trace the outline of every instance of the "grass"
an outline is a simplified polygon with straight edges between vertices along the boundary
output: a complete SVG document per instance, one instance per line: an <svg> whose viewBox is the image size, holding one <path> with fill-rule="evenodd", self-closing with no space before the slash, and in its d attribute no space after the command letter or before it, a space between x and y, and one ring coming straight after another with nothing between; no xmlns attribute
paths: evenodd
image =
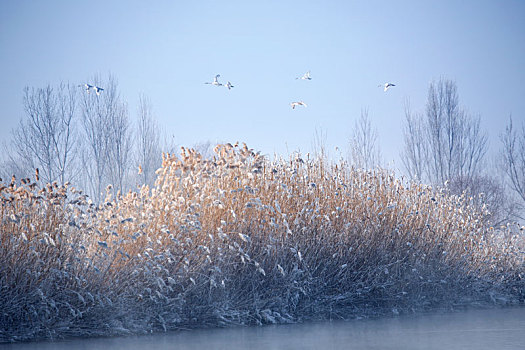
<svg viewBox="0 0 525 350"><path fill-rule="evenodd" d="M182 148L181 156L165 154L155 185L112 198L109 186L105 202L95 205L80 191L68 185L47 184L41 187L28 179L0 186L0 341L4 342L84 336L135 334L195 327L298 322L307 320L362 317L477 305L482 306L524 304L525 236L512 225L496 230L485 221L486 213L465 196L452 196L431 187L403 181L387 171L354 169L344 163L330 164L325 160L304 158L297 154L289 159L268 160L245 146L217 145L214 160L205 160L194 150Z"/></svg>

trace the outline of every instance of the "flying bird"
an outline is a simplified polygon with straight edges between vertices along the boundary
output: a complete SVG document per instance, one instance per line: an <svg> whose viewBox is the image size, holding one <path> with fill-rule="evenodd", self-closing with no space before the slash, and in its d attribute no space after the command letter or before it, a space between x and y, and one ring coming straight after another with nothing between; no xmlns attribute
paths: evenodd
<svg viewBox="0 0 525 350"><path fill-rule="evenodd" d="M296 102L292 102L291 105L292 109L295 109L296 106L302 106L307 107L307 106L303 101L300 101Z"/></svg>
<svg viewBox="0 0 525 350"><path fill-rule="evenodd" d="M384 83L386 84L378 85L378 87L383 87L385 92L391 87L396 86L395 84L391 83Z"/></svg>
<svg viewBox="0 0 525 350"><path fill-rule="evenodd" d="M101 95L100 94L104 89L97 86L95 86L93 87L97 95Z"/></svg>
<svg viewBox="0 0 525 350"><path fill-rule="evenodd" d="M214 79L213 82L205 82L205 84L210 84L216 86L221 86L224 85L220 83L219 84L218 79L220 76L221 75L217 74Z"/></svg>
<svg viewBox="0 0 525 350"><path fill-rule="evenodd" d="M297 76L296 81L297 79L306 80L310 80L312 79L310 75L310 71L308 71L308 72L303 75L304 76L298 77Z"/></svg>
<svg viewBox="0 0 525 350"><path fill-rule="evenodd" d="M94 87L94 86L87 83L83 84L77 86L79 87L84 87L87 93L90 93L90 89L93 89Z"/></svg>
<svg viewBox="0 0 525 350"><path fill-rule="evenodd" d="M227 84L223 85L226 87L230 90L234 87L231 83L232 82L228 81Z"/></svg>

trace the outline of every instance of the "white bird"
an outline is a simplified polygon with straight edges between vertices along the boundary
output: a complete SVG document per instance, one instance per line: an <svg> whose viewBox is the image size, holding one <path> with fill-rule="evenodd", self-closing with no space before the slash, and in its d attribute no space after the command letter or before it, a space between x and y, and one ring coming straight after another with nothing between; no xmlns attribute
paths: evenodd
<svg viewBox="0 0 525 350"><path fill-rule="evenodd" d="M234 87L231 83L232 82L228 81L227 84L223 85L226 87L230 90L230 89Z"/></svg>
<svg viewBox="0 0 525 350"><path fill-rule="evenodd" d="M295 109L296 106L302 106L307 107L307 106L303 101L300 101L296 102L292 102L291 105L292 109Z"/></svg>
<svg viewBox="0 0 525 350"><path fill-rule="evenodd" d="M299 79L306 80L310 80L312 79L310 75L310 71L309 71L306 73L301 77L297 77L296 80Z"/></svg>
<svg viewBox="0 0 525 350"><path fill-rule="evenodd" d="M90 93L90 89L94 88L94 86L87 83L83 84L77 86L79 87L84 87L87 93Z"/></svg>
<svg viewBox="0 0 525 350"><path fill-rule="evenodd" d="M218 79L220 76L221 75L217 74L214 79L213 82L205 82L205 84L210 84L216 86L221 86L224 85L220 83L219 84Z"/></svg>
<svg viewBox="0 0 525 350"><path fill-rule="evenodd" d="M93 87L97 95L101 95L100 94L104 89L97 86L95 86Z"/></svg>
<svg viewBox="0 0 525 350"><path fill-rule="evenodd" d="M395 84L391 83L386 83L382 85L378 85L378 87L383 87L385 92L391 87L396 86Z"/></svg>

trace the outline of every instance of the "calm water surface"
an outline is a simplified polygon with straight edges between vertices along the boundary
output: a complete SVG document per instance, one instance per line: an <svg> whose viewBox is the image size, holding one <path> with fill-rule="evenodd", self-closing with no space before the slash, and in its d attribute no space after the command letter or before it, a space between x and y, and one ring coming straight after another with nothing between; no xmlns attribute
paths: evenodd
<svg viewBox="0 0 525 350"><path fill-rule="evenodd" d="M525 349L525 308L512 308L508 309L474 310L451 313L442 313L414 316L402 316L390 318L315 323L258 327L243 327L228 329L208 329L130 337L86 339L56 342L45 342L3 345L0 348L19 350L82 349L121 349L130 350L149 349L153 350L178 349L247 349L251 350L266 349L444 349L521 349Z"/></svg>

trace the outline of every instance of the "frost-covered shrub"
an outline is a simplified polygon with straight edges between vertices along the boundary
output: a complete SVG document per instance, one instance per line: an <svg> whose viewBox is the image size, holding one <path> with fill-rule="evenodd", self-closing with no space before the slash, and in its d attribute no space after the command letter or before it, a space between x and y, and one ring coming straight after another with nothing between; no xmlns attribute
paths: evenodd
<svg viewBox="0 0 525 350"><path fill-rule="evenodd" d="M109 188L106 200L98 206L88 202L82 193L67 186L48 185L41 189L26 179L18 187L15 182L1 187L0 306L0 340L7 341L71 336L108 335L161 331L192 327L293 322L311 319L346 318L477 304L485 305L524 303L524 238L520 230L513 233L510 226L500 232L489 226L470 198L453 196L427 186L404 182L384 170L369 171L350 168L345 164L329 164L323 159L293 158L270 161L244 146L217 145L213 160L203 159L197 152L183 148L180 156L165 154L155 185L111 199Z"/></svg>

